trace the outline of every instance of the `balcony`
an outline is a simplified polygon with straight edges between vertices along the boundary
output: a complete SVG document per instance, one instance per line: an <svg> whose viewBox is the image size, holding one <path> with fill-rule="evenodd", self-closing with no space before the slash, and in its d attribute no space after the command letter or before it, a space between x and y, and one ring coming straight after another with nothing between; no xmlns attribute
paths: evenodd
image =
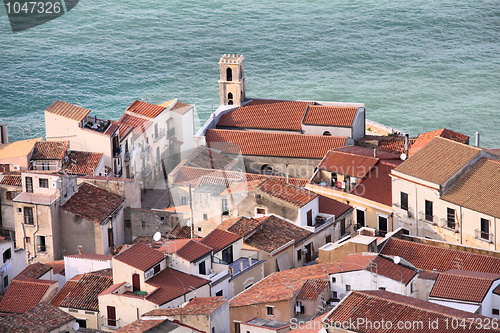
<svg viewBox="0 0 500 333"><path fill-rule="evenodd" d="M102 327L105 327L112 330L116 330L120 328L120 319L113 319L103 316L101 316Z"/></svg>
<svg viewBox="0 0 500 333"><path fill-rule="evenodd" d="M141 151L140 154L140 158L143 159L147 158L150 153L150 151L149 147L147 147Z"/></svg>
<svg viewBox="0 0 500 333"><path fill-rule="evenodd" d="M475 232L475 238L481 240L491 243L493 243L493 234L491 233L486 232L479 229L476 229Z"/></svg>
<svg viewBox="0 0 500 333"><path fill-rule="evenodd" d="M425 222L437 226L438 218L434 215L430 215L425 213L421 211L420 213L419 211L419 221Z"/></svg>
<svg viewBox="0 0 500 333"><path fill-rule="evenodd" d="M47 252L47 246L45 245L37 245L37 252Z"/></svg>
<svg viewBox="0 0 500 333"><path fill-rule="evenodd" d="M458 232L457 228L457 224L456 221L452 220L448 220L447 218L441 218L440 221L440 226L443 228L450 230L454 232Z"/></svg>
<svg viewBox="0 0 500 333"><path fill-rule="evenodd" d="M167 137L171 138L171 137L175 135L175 127L173 128L171 128L167 130Z"/></svg>
<svg viewBox="0 0 500 333"><path fill-rule="evenodd" d="M165 129L160 129L157 136L155 137L154 142L157 142L162 139L165 135Z"/></svg>
<svg viewBox="0 0 500 333"><path fill-rule="evenodd" d="M151 171L151 166L149 165L147 165L141 169L141 174L144 176L150 173Z"/></svg>
<svg viewBox="0 0 500 333"><path fill-rule="evenodd" d="M25 215L24 218L24 222L25 224L34 225L34 217L32 216Z"/></svg>
<svg viewBox="0 0 500 333"><path fill-rule="evenodd" d="M124 156L124 160L125 162L129 162L130 160L130 152L125 152Z"/></svg>

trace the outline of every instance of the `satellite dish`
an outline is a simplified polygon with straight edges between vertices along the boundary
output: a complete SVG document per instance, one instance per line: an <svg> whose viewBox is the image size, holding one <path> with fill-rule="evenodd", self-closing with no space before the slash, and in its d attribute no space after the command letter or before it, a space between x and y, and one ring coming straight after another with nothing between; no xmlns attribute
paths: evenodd
<svg viewBox="0 0 500 333"><path fill-rule="evenodd" d="M158 230L153 236L153 240L157 242L159 241L161 237L161 234Z"/></svg>
<svg viewBox="0 0 500 333"><path fill-rule="evenodd" d="M401 262L401 258L399 256L395 256L393 260L395 264L399 264Z"/></svg>
<svg viewBox="0 0 500 333"><path fill-rule="evenodd" d="M79 323L77 322L75 322L72 327L73 329L73 330L77 331L80 327Z"/></svg>
<svg viewBox="0 0 500 333"><path fill-rule="evenodd" d="M407 159L407 155L404 153L403 152L400 156L400 159L404 161Z"/></svg>

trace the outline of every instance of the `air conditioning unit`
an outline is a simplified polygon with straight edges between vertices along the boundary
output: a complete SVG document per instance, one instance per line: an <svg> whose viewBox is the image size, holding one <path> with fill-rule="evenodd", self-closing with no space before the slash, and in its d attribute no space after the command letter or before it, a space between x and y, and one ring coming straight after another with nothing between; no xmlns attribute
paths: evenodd
<svg viewBox="0 0 500 333"><path fill-rule="evenodd" d="M20 166L16 165L13 165L13 170L16 171L20 171Z"/></svg>

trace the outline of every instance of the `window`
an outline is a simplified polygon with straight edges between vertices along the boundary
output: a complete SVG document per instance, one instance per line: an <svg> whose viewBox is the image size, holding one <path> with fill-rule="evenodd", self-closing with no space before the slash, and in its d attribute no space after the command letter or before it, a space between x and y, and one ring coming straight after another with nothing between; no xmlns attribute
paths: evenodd
<svg viewBox="0 0 500 333"><path fill-rule="evenodd" d="M42 162L42 169L43 171L47 171L50 170L50 167L48 162Z"/></svg>
<svg viewBox="0 0 500 333"><path fill-rule="evenodd" d="M400 194L400 198L401 204L400 202L401 209L406 210L408 210L408 194L403 192L401 192Z"/></svg>
<svg viewBox="0 0 500 333"><path fill-rule="evenodd" d="M329 131L325 131L324 133L323 131L323 136L331 136L331 133Z"/></svg>
<svg viewBox="0 0 500 333"><path fill-rule="evenodd" d="M365 211L360 209L356 209L356 219L357 227L360 228L365 226Z"/></svg>
<svg viewBox="0 0 500 333"><path fill-rule="evenodd" d="M332 277L331 279L332 283L336 283L336 277Z"/></svg>
<svg viewBox="0 0 500 333"><path fill-rule="evenodd" d="M326 243L331 243L331 235L327 235L326 238Z"/></svg>
<svg viewBox="0 0 500 333"><path fill-rule="evenodd" d="M116 311L115 307L111 306L107 306L107 318L108 316L107 325L109 326L116 327L117 325L116 315Z"/></svg>
<svg viewBox="0 0 500 333"><path fill-rule="evenodd" d="M141 224L142 222L142 227L145 228L146 226L146 221L142 221Z"/></svg>
<svg viewBox="0 0 500 333"><path fill-rule="evenodd" d="M302 250L300 249L298 250L297 251L297 259L298 261L302 260Z"/></svg>
<svg viewBox="0 0 500 333"><path fill-rule="evenodd" d="M208 218L208 214L204 213L203 216L203 220L207 220Z"/></svg>
<svg viewBox="0 0 500 333"><path fill-rule="evenodd" d="M18 208L18 214L21 214L22 212L22 208Z"/></svg>
<svg viewBox="0 0 500 333"><path fill-rule="evenodd" d="M221 290L217 292L216 295L217 296L223 296L223 290Z"/></svg>
<svg viewBox="0 0 500 333"><path fill-rule="evenodd" d="M31 242L31 238L29 237L25 237L25 243L30 244Z"/></svg>
<svg viewBox="0 0 500 333"><path fill-rule="evenodd" d="M267 310L267 315L270 316L274 316L274 307L272 306L266 306Z"/></svg>
<svg viewBox="0 0 500 333"><path fill-rule="evenodd" d="M95 315L95 313L91 311L85 311L85 314L90 315Z"/></svg>
<svg viewBox="0 0 500 333"><path fill-rule="evenodd" d="M266 213L266 209L264 208L256 208L256 214L265 215Z"/></svg>
<svg viewBox="0 0 500 333"><path fill-rule="evenodd" d="M184 196L182 196L181 199L181 205L187 205L188 203L188 198Z"/></svg>
<svg viewBox="0 0 500 333"><path fill-rule="evenodd" d="M32 177L27 177L25 178L26 184L26 192L31 193L33 193L33 181Z"/></svg>
<svg viewBox="0 0 500 333"><path fill-rule="evenodd" d="M313 225L313 221L312 210L308 210L310 211L307 211L307 226L311 226Z"/></svg>
<svg viewBox="0 0 500 333"><path fill-rule="evenodd" d="M334 299L338 299L338 295L337 291L332 291L332 298Z"/></svg>
<svg viewBox="0 0 500 333"><path fill-rule="evenodd" d="M232 245L222 251L222 259L225 263L229 264L233 262L233 249Z"/></svg>
<svg viewBox="0 0 500 333"><path fill-rule="evenodd" d="M49 187L48 183L48 179L42 178L40 178L39 181L39 187L43 188L47 188Z"/></svg>
<svg viewBox="0 0 500 333"><path fill-rule="evenodd" d="M3 262L4 264L7 260L11 259L12 255L11 254L11 250L10 248L5 251L4 250L3 257Z"/></svg>
<svg viewBox="0 0 500 333"><path fill-rule="evenodd" d="M124 221L125 227L130 228L131 226L131 220L125 219Z"/></svg>
<svg viewBox="0 0 500 333"><path fill-rule="evenodd" d="M351 291L351 285L346 285L345 287L346 291Z"/></svg>
<svg viewBox="0 0 500 333"><path fill-rule="evenodd" d="M379 287L379 290L385 291L387 289L384 287Z"/></svg>
<svg viewBox="0 0 500 333"><path fill-rule="evenodd" d="M385 236L385 232L386 234L388 230L388 221L387 217L378 215L378 219L379 231L381 235L381 236Z"/></svg>
<svg viewBox="0 0 500 333"><path fill-rule="evenodd" d="M24 222L25 224L29 224L33 225L34 224L33 209L32 207L24 207Z"/></svg>
<svg viewBox="0 0 500 333"><path fill-rule="evenodd" d="M197 228L198 232L201 232L203 230L201 229L203 228L199 227Z"/></svg>
<svg viewBox="0 0 500 333"><path fill-rule="evenodd" d="M8 285L9 283L8 275L5 275L3 279L3 285L5 289Z"/></svg>
<svg viewBox="0 0 500 333"><path fill-rule="evenodd" d="M484 239L489 240L489 220L482 218L481 219L481 238Z"/></svg>
<svg viewBox="0 0 500 333"><path fill-rule="evenodd" d="M46 252L47 248L46 243L46 237L44 236L37 235L37 252Z"/></svg>
<svg viewBox="0 0 500 333"><path fill-rule="evenodd" d="M206 268L205 261L201 261L203 262L200 262L198 266L199 270L199 274L204 275L206 275Z"/></svg>
<svg viewBox="0 0 500 333"><path fill-rule="evenodd" d="M222 215L229 215L228 204L228 199L222 199Z"/></svg>
<svg viewBox="0 0 500 333"><path fill-rule="evenodd" d="M233 95L230 91L230 93L228 93L228 105L233 105Z"/></svg>
<svg viewBox="0 0 500 333"><path fill-rule="evenodd" d="M455 209L449 208L447 208L447 227L451 229L455 229L455 222L456 224L455 215Z"/></svg>
<svg viewBox="0 0 500 333"><path fill-rule="evenodd" d="M499 315L500 313L499 309L497 309L493 308L492 310L492 314L495 315Z"/></svg>
<svg viewBox="0 0 500 333"><path fill-rule="evenodd" d="M269 164L265 164L261 166L261 174L270 175L272 175L273 169Z"/></svg>
<svg viewBox="0 0 500 333"><path fill-rule="evenodd" d="M9 200L13 200L15 198L16 194L16 192L14 191L7 191L6 194L6 199Z"/></svg>
<svg viewBox="0 0 500 333"><path fill-rule="evenodd" d="M226 81L232 81L232 69L228 67L226 70Z"/></svg>
<svg viewBox="0 0 500 333"><path fill-rule="evenodd" d="M432 222L433 220L433 202L431 201L425 200L425 220L428 221Z"/></svg>
<svg viewBox="0 0 500 333"><path fill-rule="evenodd" d="M155 275L160 272L160 264L157 264L157 265L153 267L154 275Z"/></svg>

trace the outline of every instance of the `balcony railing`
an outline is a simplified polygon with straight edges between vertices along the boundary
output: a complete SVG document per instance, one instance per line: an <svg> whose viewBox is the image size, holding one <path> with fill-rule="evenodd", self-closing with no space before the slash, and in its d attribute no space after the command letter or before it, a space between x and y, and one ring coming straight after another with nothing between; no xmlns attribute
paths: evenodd
<svg viewBox="0 0 500 333"><path fill-rule="evenodd" d="M157 142L158 141L165 136L165 129L161 129L160 131L159 129L158 135L155 137L154 142Z"/></svg>
<svg viewBox="0 0 500 333"><path fill-rule="evenodd" d="M492 243L493 241L493 235L494 234L483 231L479 230L481 229L476 229L475 232L475 238L478 239L488 242Z"/></svg>
<svg viewBox="0 0 500 333"><path fill-rule="evenodd" d="M147 147L141 151L140 154L141 159L143 159L147 157L150 153L150 151L149 147Z"/></svg>
<svg viewBox="0 0 500 333"><path fill-rule="evenodd" d="M47 246L45 245L37 245L37 252L47 252Z"/></svg>
<svg viewBox="0 0 500 333"><path fill-rule="evenodd" d="M111 319L104 316L101 316L102 322L102 326L111 329L116 329L120 328L120 321L122 321L118 318L119 319Z"/></svg>
<svg viewBox="0 0 500 333"><path fill-rule="evenodd" d="M130 160L130 152L126 152L124 155L124 160L125 162L129 162Z"/></svg>
<svg viewBox="0 0 500 333"><path fill-rule="evenodd" d="M167 134L167 135L169 138L175 135L175 127L173 128L168 129Z"/></svg>
<svg viewBox="0 0 500 333"><path fill-rule="evenodd" d="M457 228L457 224L456 221L450 220L449 220L446 218L441 218L440 222L441 220L440 226L443 228L451 230L455 232L458 232Z"/></svg>
<svg viewBox="0 0 500 333"><path fill-rule="evenodd" d="M24 218L24 223L26 224L33 225L34 223L34 217L32 216L25 215Z"/></svg>
<svg viewBox="0 0 500 333"><path fill-rule="evenodd" d="M141 172L143 176L147 175L151 171L151 167L148 165L147 165L141 169Z"/></svg>
<svg viewBox="0 0 500 333"><path fill-rule="evenodd" d="M434 215L430 215L425 213L426 212L420 212L419 215L419 221L425 222L430 224L437 225L438 218Z"/></svg>

